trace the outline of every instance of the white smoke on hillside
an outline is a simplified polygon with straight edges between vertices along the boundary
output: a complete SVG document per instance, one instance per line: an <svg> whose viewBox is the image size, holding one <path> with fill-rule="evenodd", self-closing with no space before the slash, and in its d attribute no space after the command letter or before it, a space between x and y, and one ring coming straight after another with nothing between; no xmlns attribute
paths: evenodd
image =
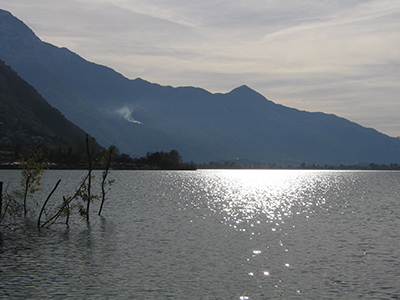
<svg viewBox="0 0 400 300"><path fill-rule="evenodd" d="M133 109L126 105L120 108L115 110L115 114L116 113L121 116L126 120L129 122L137 124L142 124L142 123L136 120L132 117Z"/></svg>

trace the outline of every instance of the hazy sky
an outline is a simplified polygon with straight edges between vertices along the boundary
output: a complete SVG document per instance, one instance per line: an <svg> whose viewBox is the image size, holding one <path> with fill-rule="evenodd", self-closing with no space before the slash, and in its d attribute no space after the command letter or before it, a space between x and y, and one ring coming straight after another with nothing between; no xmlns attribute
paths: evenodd
<svg viewBox="0 0 400 300"><path fill-rule="evenodd" d="M400 0L263 0L206 0L198 1L176 0L20 0L0 0L0 8L7 10L27 24L42 40L60 47L66 47L88 60L108 66L132 79L138 77L164 85L181 86L189 85L202 87L212 92L227 92L244 83L276 103L304 110L331 113L344 117L367 127L372 127L391 136L400 136Z"/></svg>

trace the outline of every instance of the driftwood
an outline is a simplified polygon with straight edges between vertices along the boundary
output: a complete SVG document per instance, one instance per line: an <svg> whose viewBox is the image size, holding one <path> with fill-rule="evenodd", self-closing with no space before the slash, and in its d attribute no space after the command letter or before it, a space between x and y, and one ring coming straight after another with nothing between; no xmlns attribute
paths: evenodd
<svg viewBox="0 0 400 300"><path fill-rule="evenodd" d="M3 182L0 181L0 223L2 219L1 213L2 215L2 205L3 199L2 194L3 186Z"/></svg>
<svg viewBox="0 0 400 300"><path fill-rule="evenodd" d="M41 217L44 211L45 207L47 204L50 198L57 188L59 184L61 181L61 180L60 178L51 192L46 199L41 209L38 219L37 226L40 227L40 225Z"/></svg>
<svg viewBox="0 0 400 300"><path fill-rule="evenodd" d="M57 221L57 220L62 214L66 207L70 205L70 204L80 193L86 182L91 175L91 171L95 168L97 161L96 161L90 169L88 173L83 180L81 184L73 196L67 199L63 203L59 210L50 218L47 221L40 225L40 227L45 227L45 226L49 227Z"/></svg>
<svg viewBox="0 0 400 300"><path fill-rule="evenodd" d="M106 164L106 168L103 172L102 177L101 190L102 188L102 199L98 214L100 217L105 199L106 193L105 188L107 175L108 175L111 163L112 156L113 152L113 148L111 147L110 146L108 153L107 161Z"/></svg>
<svg viewBox="0 0 400 300"><path fill-rule="evenodd" d="M86 142L88 158L88 176L87 197L86 219L87 222L89 222L89 212L91 197L91 181L92 175L91 177L92 167L90 151L89 142L89 137L87 133L86 135Z"/></svg>

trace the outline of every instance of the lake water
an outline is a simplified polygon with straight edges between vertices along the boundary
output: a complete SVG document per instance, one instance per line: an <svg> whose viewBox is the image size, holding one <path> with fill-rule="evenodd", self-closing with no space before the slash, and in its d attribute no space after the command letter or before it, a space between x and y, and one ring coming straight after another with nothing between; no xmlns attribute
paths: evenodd
<svg viewBox="0 0 400 300"><path fill-rule="evenodd" d="M92 204L91 224L74 217L68 228L61 224L39 231L29 225L13 231L3 229L0 235L0 298L59 299L71 298L90 299L361 299L400 299L400 172L253 170L202 170L198 171L114 171L109 175L116 180L109 193L102 217L97 216L98 204ZM58 179L62 179L59 193L54 200L66 194L70 195L84 173L80 171L48 171L44 179L46 195ZM4 171L0 172L0 181L16 183L18 171Z"/></svg>

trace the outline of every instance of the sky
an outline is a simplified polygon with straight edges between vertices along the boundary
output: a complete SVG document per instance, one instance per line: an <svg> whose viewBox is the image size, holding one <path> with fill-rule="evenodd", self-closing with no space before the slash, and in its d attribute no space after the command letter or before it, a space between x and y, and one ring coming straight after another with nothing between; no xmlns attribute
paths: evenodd
<svg viewBox="0 0 400 300"><path fill-rule="evenodd" d="M9 11L31 28L40 39L60 47L66 47L89 61L110 67L127 77L133 79L139 77L162 85L202 87L211 92L228 92L236 87L246 84L273 102L302 110L332 113L391 136L400 136L400 0L291 0L206 0L198 1L174 0L0 0L0 8Z"/></svg>

